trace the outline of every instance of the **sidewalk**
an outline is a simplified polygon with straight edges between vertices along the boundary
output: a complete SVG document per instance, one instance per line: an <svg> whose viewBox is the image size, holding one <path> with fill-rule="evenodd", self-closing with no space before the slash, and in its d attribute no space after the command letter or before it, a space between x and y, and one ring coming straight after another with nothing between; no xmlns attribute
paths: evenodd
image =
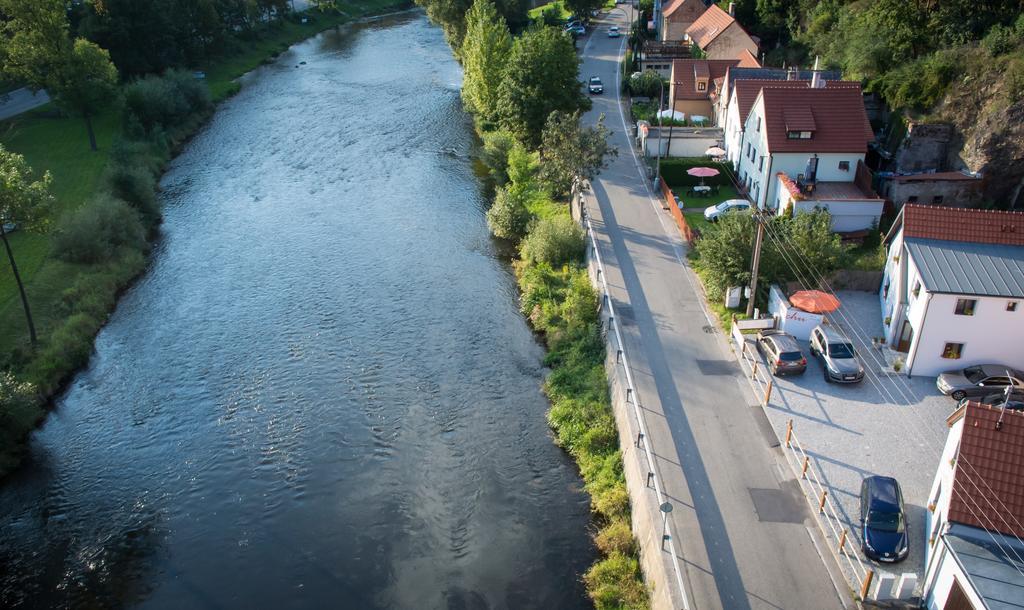
<svg viewBox="0 0 1024 610"><path fill-rule="evenodd" d="M604 113L619 155L593 184L585 205L592 220L645 418L659 474L674 508L670 515L682 557L689 597L693 608L816 608L838 608L848 604L849 596L836 590L842 576L832 579L816 543L816 532L798 485L784 462L769 421L750 398L727 344L706 315L696 278L685 262L685 245L668 216L651 196L628 141L628 130L618 105L618 62L625 39L608 39L600 24L589 37L583 52L582 78L598 75L608 85L608 95L594 98L594 109L586 116L591 123ZM634 510L651 510L637 502L650 503L652 494L634 499ZM626 20L616 11L604 22L624 26ZM659 551L644 547L643 553Z"/></svg>

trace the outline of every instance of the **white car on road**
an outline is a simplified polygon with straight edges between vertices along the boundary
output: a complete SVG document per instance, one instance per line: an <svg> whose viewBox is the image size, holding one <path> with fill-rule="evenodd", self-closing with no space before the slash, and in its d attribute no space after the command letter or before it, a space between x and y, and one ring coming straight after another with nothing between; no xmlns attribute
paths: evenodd
<svg viewBox="0 0 1024 610"><path fill-rule="evenodd" d="M608 38L618 38L620 35L620 30L618 26L612 26L608 28Z"/></svg>

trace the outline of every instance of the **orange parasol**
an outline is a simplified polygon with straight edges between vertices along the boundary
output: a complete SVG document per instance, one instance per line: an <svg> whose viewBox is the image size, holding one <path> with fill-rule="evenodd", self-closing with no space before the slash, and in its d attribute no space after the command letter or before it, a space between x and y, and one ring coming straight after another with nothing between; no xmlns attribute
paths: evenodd
<svg viewBox="0 0 1024 610"><path fill-rule="evenodd" d="M809 313L829 313L834 311L839 308L840 302L835 296L818 290L807 290L803 291L799 291L790 296L789 300L795 306Z"/></svg>

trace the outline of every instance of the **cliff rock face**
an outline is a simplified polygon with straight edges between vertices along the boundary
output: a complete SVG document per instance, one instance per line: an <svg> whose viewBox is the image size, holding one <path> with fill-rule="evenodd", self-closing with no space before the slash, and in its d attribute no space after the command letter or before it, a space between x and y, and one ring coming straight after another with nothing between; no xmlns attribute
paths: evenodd
<svg viewBox="0 0 1024 610"><path fill-rule="evenodd" d="M970 75L954 85L936 110L935 119L953 124L955 132L950 144L947 162L950 170L965 169L982 173L985 178L984 200L1024 210L1024 100L1020 97L1012 98L1008 90L1008 85L997 73Z"/></svg>

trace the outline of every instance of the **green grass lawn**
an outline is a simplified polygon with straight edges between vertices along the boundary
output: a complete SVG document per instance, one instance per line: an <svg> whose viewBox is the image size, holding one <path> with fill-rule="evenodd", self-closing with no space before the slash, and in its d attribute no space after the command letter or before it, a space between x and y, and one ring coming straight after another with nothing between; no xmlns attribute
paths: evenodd
<svg viewBox="0 0 1024 610"><path fill-rule="evenodd" d="M741 198L732 186L720 185L718 194L710 194L707 196L694 196L686 194L690 186L671 186L672 190L676 197L684 202L684 212L689 210L698 209L702 210L707 207L720 203L727 200Z"/></svg>
<svg viewBox="0 0 1024 610"><path fill-rule="evenodd" d="M559 18L563 21L568 21L572 16L571 12L566 8L562 0L553 0L555 1L540 5L528 11L528 15L531 20L538 20L546 8L550 6L554 6L558 9ZM615 0L607 0L603 6L603 10L610 10L616 7Z"/></svg>

